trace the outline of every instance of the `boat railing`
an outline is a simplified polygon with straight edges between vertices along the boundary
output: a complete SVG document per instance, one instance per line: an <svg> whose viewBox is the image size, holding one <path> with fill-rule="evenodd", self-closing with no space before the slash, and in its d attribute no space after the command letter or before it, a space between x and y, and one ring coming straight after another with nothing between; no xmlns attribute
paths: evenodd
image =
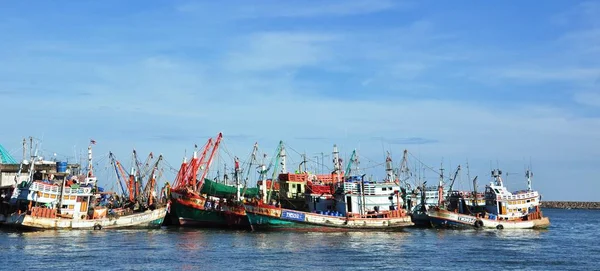
<svg viewBox="0 0 600 271"><path fill-rule="evenodd" d="M65 187L64 192L64 194L90 194L91 192L91 187L81 187L75 188L69 187Z"/></svg>
<svg viewBox="0 0 600 271"><path fill-rule="evenodd" d="M33 182L29 189L29 190L33 191L37 191L47 193L52 193L57 194L59 193L59 189L60 187L56 185L47 184L39 182Z"/></svg>
<svg viewBox="0 0 600 271"><path fill-rule="evenodd" d="M518 194L508 195L501 196L502 199L511 200L518 200L531 198L535 197L535 193L526 193L522 194Z"/></svg>
<svg viewBox="0 0 600 271"><path fill-rule="evenodd" d="M378 187L376 183L364 183L363 192L366 195L375 195L380 196L387 195L392 192L388 192L388 190L380 190L380 192L378 192L376 188ZM352 182L345 182L343 186L346 194L358 194L362 193L360 188L361 184L360 183ZM390 185L394 188L397 188L397 190L401 190L395 184L391 183ZM394 189L393 189L389 191L394 191Z"/></svg>
<svg viewBox="0 0 600 271"><path fill-rule="evenodd" d="M368 211L367 213L360 215L362 214L356 213L347 213L347 217L350 219L355 218L353 219L375 218L385 218L383 219L392 218L399 218L407 216L407 212L403 209L398 209L400 210L390 210L375 212L377 211Z"/></svg>

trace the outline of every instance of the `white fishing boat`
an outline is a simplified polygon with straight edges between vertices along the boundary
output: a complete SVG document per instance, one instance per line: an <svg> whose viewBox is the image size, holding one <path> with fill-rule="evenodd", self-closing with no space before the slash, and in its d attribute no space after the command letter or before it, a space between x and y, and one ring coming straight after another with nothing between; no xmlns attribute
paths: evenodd
<svg viewBox="0 0 600 271"><path fill-rule="evenodd" d="M0 223L9 226L38 230L49 229L96 229L130 227L160 227L166 214L167 207L155 203L150 206L133 208L127 207L118 208L96 205L103 193L100 192L96 183L98 179L93 175L92 160L92 142L88 148L88 169L85 177L79 178L61 169L54 173L35 172L36 161L41 159L35 154L29 163L29 176L26 180L16 183L10 201L11 211L0 218Z"/></svg>
<svg viewBox="0 0 600 271"><path fill-rule="evenodd" d="M440 227L467 227L503 229L518 229L547 228L550 224L549 218L543 216L540 207L540 201L541 197L539 193L531 189L531 180L532 174L529 170L525 173L528 181L528 189L510 193L503 184L500 170L495 170L491 172L495 180L487 186L484 194L485 204L484 208L477 208L477 206L470 206L464 199L464 195L457 194L452 196L448 205L444 207L438 207L429 209L427 213L430 218L432 225Z"/></svg>

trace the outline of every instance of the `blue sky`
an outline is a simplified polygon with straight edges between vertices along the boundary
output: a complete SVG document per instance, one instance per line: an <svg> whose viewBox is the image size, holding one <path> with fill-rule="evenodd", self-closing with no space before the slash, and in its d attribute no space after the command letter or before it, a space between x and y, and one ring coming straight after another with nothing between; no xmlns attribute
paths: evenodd
<svg viewBox="0 0 600 271"><path fill-rule="evenodd" d="M330 153L335 142L345 154L358 147L366 167L384 161L384 150L389 150L398 164L405 148L426 163L437 168L441 162L448 171L469 160L471 174L488 181L490 166L499 165L508 174L509 189L525 188L524 167L531 161L535 173L533 185L549 200L598 200L600 151L596 142L600 136L600 1L546 1L542 4L508 0L494 5L480 1L408 1L348 0L344 1L96 1L0 1L0 98L4 115L0 143L19 158L21 138L32 135L43 139L44 150L68 156L85 147L91 137L99 143L94 148L99 157L111 150L127 163L134 147L140 154L161 153L177 168L185 152L222 130L227 153L221 155L224 162L229 154L247 157L255 141L271 156L279 139L295 150L312 156L320 152ZM424 173L430 184L436 180L435 173ZM584 190L577 193L563 193L567 187ZM465 174L463 188L469 187ZM383 169L373 172L383 177Z"/></svg>

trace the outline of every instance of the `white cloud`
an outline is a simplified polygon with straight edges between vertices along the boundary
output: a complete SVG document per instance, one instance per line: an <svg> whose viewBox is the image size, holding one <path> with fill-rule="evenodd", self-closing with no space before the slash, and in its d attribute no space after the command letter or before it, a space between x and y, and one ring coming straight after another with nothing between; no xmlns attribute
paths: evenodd
<svg viewBox="0 0 600 271"><path fill-rule="evenodd" d="M235 42L233 51L228 55L224 65L228 70L235 71L272 71L289 68L294 69L294 68L317 65L331 59L333 53L332 48L329 44L338 38L334 35L329 35L313 33L266 32L262 33L256 33Z"/></svg>

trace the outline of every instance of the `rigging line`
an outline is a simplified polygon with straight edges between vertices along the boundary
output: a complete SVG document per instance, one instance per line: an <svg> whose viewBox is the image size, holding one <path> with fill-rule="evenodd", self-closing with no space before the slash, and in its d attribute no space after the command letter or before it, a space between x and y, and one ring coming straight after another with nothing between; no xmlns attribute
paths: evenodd
<svg viewBox="0 0 600 271"><path fill-rule="evenodd" d="M223 141L222 141L219 147L219 149L223 149L223 150L229 157L229 158L233 160L234 158L234 157L229 151L226 145Z"/></svg>
<svg viewBox="0 0 600 271"><path fill-rule="evenodd" d="M170 165L166 159L162 160L164 161L163 164L167 166L170 170L174 172L178 172L179 170L180 169L176 169L171 165Z"/></svg>
<svg viewBox="0 0 600 271"><path fill-rule="evenodd" d="M304 154L300 153L286 143L283 143L283 145L287 148L291 149L293 151L297 154L299 155L303 155Z"/></svg>
<svg viewBox="0 0 600 271"><path fill-rule="evenodd" d="M374 168L379 167L386 164L385 163L384 161L383 163L377 164L375 165L362 168L362 170Z"/></svg>
<svg viewBox="0 0 600 271"><path fill-rule="evenodd" d="M418 158L410 152L408 152L412 157L418 161L421 165L439 175L440 173L440 172L429 166L423 162Z"/></svg>

